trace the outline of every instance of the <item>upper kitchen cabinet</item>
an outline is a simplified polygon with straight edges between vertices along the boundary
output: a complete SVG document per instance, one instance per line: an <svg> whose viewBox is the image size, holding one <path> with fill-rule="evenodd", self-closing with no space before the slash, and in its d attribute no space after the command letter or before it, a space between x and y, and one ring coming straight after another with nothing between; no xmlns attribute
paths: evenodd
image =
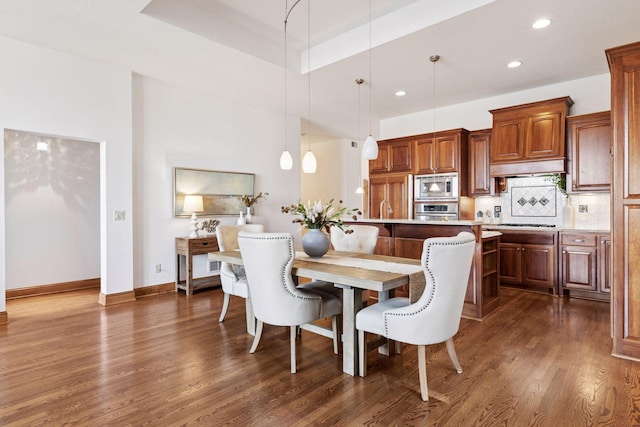
<svg viewBox="0 0 640 427"><path fill-rule="evenodd" d="M378 148L379 150L377 159L369 161L369 174L391 173L404 172L410 173L412 170L412 159L413 139L405 137L387 140L378 141Z"/></svg>
<svg viewBox="0 0 640 427"><path fill-rule="evenodd" d="M469 158L469 196L485 196L494 194L494 179L490 178L489 163L489 155L491 140L491 129L484 129L486 130L473 131L468 134Z"/></svg>
<svg viewBox="0 0 640 427"><path fill-rule="evenodd" d="M565 173L565 121L573 101L569 96L545 101L492 110L493 120L491 148L490 155L490 176L503 176L539 173Z"/></svg>
<svg viewBox="0 0 640 427"><path fill-rule="evenodd" d="M415 145L414 174L450 173L464 171L466 174L468 151L468 131L464 129L456 129L428 134L420 135L415 137Z"/></svg>
<svg viewBox="0 0 640 427"><path fill-rule="evenodd" d="M567 136L568 172L567 181L572 184L568 187L568 192L610 192L611 130L611 115L609 111L597 113L567 117Z"/></svg>

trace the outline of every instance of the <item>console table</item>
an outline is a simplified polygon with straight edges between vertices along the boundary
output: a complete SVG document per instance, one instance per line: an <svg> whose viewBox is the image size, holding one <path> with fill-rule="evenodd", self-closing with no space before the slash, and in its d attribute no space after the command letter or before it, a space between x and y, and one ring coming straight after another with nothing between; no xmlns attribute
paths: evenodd
<svg viewBox="0 0 640 427"><path fill-rule="evenodd" d="M192 238L188 237L176 237L176 293L180 289L185 290L186 295L193 295L193 290L220 285L220 280L219 275L214 275L196 279L193 278L193 255L207 254L210 252L215 252L219 250L216 235L210 236ZM181 281L181 257L185 258L185 278Z"/></svg>

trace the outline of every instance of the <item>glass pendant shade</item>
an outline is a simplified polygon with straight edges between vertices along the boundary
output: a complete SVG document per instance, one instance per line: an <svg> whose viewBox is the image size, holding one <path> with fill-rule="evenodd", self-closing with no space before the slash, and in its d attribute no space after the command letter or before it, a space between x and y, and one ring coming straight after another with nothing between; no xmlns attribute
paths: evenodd
<svg viewBox="0 0 640 427"><path fill-rule="evenodd" d="M291 155L289 151L285 150L281 155L280 160L280 168L283 170L291 170L293 165L293 160Z"/></svg>
<svg viewBox="0 0 640 427"><path fill-rule="evenodd" d="M304 155L302 164L302 168L304 173L315 173L317 168L317 161L315 156L311 150L308 150L306 154Z"/></svg>
<svg viewBox="0 0 640 427"><path fill-rule="evenodd" d="M376 140L370 135L366 138L363 149L363 157L368 160L373 160L377 159L378 155L378 145Z"/></svg>

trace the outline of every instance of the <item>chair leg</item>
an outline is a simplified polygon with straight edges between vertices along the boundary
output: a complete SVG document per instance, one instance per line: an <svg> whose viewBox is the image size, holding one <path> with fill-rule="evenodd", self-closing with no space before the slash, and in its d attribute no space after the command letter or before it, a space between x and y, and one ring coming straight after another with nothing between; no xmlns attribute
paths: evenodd
<svg viewBox="0 0 640 427"><path fill-rule="evenodd" d="M225 316L227 312L229 304L230 296L228 293L224 293L224 297L223 304L220 317L219 320L219 322L223 322Z"/></svg>
<svg viewBox="0 0 640 427"><path fill-rule="evenodd" d="M333 338L334 354L338 354L339 352L339 346L338 339L339 335L338 326L338 321L337 316L332 316L332 326Z"/></svg>
<svg viewBox="0 0 640 427"><path fill-rule="evenodd" d="M255 352L261 337L262 332L263 328L263 322L259 320L257 320L256 329L254 338L252 346L250 350L250 354Z"/></svg>
<svg viewBox="0 0 640 427"><path fill-rule="evenodd" d="M418 357L419 377L421 396L423 401L428 401L429 397L428 396L427 380L426 363L425 345L418 345Z"/></svg>
<svg viewBox="0 0 640 427"><path fill-rule="evenodd" d="M446 342L446 345L448 353L455 367L458 374L462 373L462 368L457 357L457 355L454 347L453 338L449 338Z"/></svg>
<svg viewBox="0 0 640 427"><path fill-rule="evenodd" d="M298 326L295 325L290 327L290 343L291 351L290 349L291 355L291 373L296 373L296 351L295 344Z"/></svg>
<svg viewBox="0 0 640 427"><path fill-rule="evenodd" d="M358 356L359 374L362 378L366 375L367 355L367 350L366 339L364 330L358 330Z"/></svg>

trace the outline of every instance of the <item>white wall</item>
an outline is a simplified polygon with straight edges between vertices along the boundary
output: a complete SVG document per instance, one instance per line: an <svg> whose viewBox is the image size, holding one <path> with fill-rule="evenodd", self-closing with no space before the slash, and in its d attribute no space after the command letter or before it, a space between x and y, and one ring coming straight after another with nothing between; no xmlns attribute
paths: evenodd
<svg viewBox="0 0 640 427"><path fill-rule="evenodd" d="M436 130L463 128L470 130L478 130L492 127L492 117L489 110L566 96L573 98L574 104L571 109L571 115L576 115L608 110L610 109L610 74L595 76L498 96L440 108L436 107ZM411 114L382 120L380 124L380 139L384 139L433 132L433 110L427 110Z"/></svg>
<svg viewBox="0 0 640 427"><path fill-rule="evenodd" d="M5 130L5 175L6 265L6 288L11 289L96 278L100 277L100 148L99 143L38 135L15 130ZM35 143L41 139L49 143L49 151L38 151Z"/></svg>
<svg viewBox="0 0 640 427"><path fill-rule="evenodd" d="M131 214L132 210L131 135L131 75L130 71L79 58L5 38L0 36L0 51L3 59L0 76L0 128L26 130L44 134L66 136L76 139L100 142L101 162L101 292L107 294L127 291L133 289L132 232ZM4 162L0 162L0 180L0 235L2 239L0 249L0 311L5 311L5 259ZM128 220L116 222L112 220L113 210L125 210ZM55 263L57 259L53 256L40 262ZM4 136L0 149L4 158Z"/></svg>
<svg viewBox="0 0 640 427"><path fill-rule="evenodd" d="M175 278L175 237L188 235L189 219L172 217L173 167L252 173L256 174L255 191L269 192L268 198L256 204L254 221L264 224L267 231L283 231L294 232L298 229L291 221L291 217L280 212L281 206L296 202L300 197L300 163L295 161L293 170L285 171L279 170L279 157L284 148L283 133L284 118L282 112L265 110L231 100L176 87L150 78L136 76L134 80L135 200L135 287L173 282ZM300 132L299 118L290 117L287 121L289 148L294 159L299 158L299 146L292 141L298 141ZM235 224L237 216L217 218L224 223ZM162 264L162 273L155 273L155 264Z"/></svg>

